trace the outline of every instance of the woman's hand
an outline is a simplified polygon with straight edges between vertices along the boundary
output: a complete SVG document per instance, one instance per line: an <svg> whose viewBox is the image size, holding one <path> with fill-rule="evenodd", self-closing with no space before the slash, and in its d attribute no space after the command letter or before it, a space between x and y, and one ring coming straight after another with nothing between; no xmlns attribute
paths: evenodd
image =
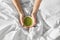
<svg viewBox="0 0 60 40"><path fill-rule="evenodd" d="M19 16L20 16L19 19L20 24L23 26L23 22L24 18L25 15L22 7L20 3L20 0L12 0L13 3L18 12Z"/></svg>
<svg viewBox="0 0 60 40"><path fill-rule="evenodd" d="M23 20L24 22L24 17L25 17L23 13L21 16L20 14L19 21L22 26L24 26Z"/></svg>
<svg viewBox="0 0 60 40"><path fill-rule="evenodd" d="M30 26L24 26L24 19L25 15L23 11L22 7L19 0L12 0L12 1L18 12L20 17L19 20L21 25L26 28L34 27L37 23L37 19L36 15L37 17L37 12L41 2L41 0L35 0L35 4L34 4L31 16L33 21L33 24Z"/></svg>
<svg viewBox="0 0 60 40"><path fill-rule="evenodd" d="M34 21L33 25L34 27L37 23L37 13L42 0L35 0L35 2L33 8L31 15L33 19L33 23Z"/></svg>

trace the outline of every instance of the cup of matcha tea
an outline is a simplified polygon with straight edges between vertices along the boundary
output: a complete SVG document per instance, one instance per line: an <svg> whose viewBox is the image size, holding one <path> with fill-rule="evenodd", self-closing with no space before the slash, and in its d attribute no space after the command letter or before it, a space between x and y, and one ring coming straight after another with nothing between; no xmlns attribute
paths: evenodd
<svg viewBox="0 0 60 40"><path fill-rule="evenodd" d="M26 26L31 26L33 23L32 17L28 16L27 15L24 19L24 23L23 21L24 25L25 26L28 27Z"/></svg>

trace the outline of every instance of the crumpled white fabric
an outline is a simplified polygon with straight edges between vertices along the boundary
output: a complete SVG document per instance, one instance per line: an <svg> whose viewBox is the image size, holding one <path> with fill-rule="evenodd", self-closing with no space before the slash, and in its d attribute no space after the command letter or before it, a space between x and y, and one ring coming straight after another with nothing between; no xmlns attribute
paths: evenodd
<svg viewBox="0 0 60 40"><path fill-rule="evenodd" d="M60 1L59 0L58 1L57 0L42 0L41 7L39 9L37 14L38 23L37 24L36 27L33 27L28 30L25 29L20 25L20 23L19 24L18 13L13 4L13 5L11 0L0 0L0 40L52 40L55 39L58 40L58 39L56 39L60 34L59 34L59 28L60 28L60 26L59 26L60 24L59 24L59 18L60 18L60 8L59 7L60 7ZM34 0L21 0L21 4L26 14L26 15L30 15L31 12L32 10L32 8L34 3ZM52 36L54 34L54 37ZM54 31L57 30L57 31ZM56 32L56 33L55 33ZM58 35L57 34L58 34ZM49 38L50 37L50 38ZM52 39L51 38L52 38ZM60 39L59 40L60 40Z"/></svg>
<svg viewBox="0 0 60 40"><path fill-rule="evenodd" d="M46 35L44 35L46 39L44 40L60 40L60 0L43 0L43 2L41 4L41 8L40 8L42 13L41 14L43 19L44 19L46 25L47 23L50 28L45 34Z"/></svg>
<svg viewBox="0 0 60 40"><path fill-rule="evenodd" d="M35 28L33 27L28 30L25 29L20 25L18 17L18 13L14 6L15 5L13 5L11 0L2 0L0 3L0 40L36 40L42 35L43 29L42 30L43 26L42 27L40 16L36 17L39 19L40 19L39 21L38 19L38 23ZM32 3L31 5L30 1L26 0L22 1L24 0L21 0L21 3L26 14L26 15L30 15L30 14L32 10ZM38 15L40 15L39 12Z"/></svg>

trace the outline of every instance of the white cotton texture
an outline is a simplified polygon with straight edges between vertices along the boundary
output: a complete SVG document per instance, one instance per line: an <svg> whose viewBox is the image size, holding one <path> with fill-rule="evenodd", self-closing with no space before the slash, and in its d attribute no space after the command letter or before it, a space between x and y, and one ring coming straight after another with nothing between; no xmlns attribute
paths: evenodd
<svg viewBox="0 0 60 40"><path fill-rule="evenodd" d="M58 37L60 35L60 32L59 32L60 30L58 30L60 28L60 0L42 0L41 4L37 13L37 21L38 22L35 27L30 28L29 30L24 29L20 24L19 22L19 16L17 11L14 5L13 5L12 0L0 0L0 40L53 40L53 39L56 39L56 37ZM22 7L24 11L26 16L30 16L31 15L32 9L34 4L34 0L20 0L21 1ZM53 30L53 31L49 31L49 30ZM52 39L48 37L52 37ZM56 27L57 29L55 29ZM55 36L54 38L53 36ZM58 28L57 27L58 27ZM55 33L55 34L54 33ZM53 34L54 34L54 35ZM57 35L58 34L58 35ZM53 35L53 36L52 36ZM60 39L59 40L60 40Z"/></svg>

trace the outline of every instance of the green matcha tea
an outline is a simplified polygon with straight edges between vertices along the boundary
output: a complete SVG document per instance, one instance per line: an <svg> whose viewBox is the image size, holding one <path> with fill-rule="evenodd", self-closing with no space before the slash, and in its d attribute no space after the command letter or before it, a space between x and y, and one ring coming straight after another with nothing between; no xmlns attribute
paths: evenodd
<svg viewBox="0 0 60 40"><path fill-rule="evenodd" d="M25 17L24 20L24 26L31 26L32 24L32 18L28 16L29 17Z"/></svg>

